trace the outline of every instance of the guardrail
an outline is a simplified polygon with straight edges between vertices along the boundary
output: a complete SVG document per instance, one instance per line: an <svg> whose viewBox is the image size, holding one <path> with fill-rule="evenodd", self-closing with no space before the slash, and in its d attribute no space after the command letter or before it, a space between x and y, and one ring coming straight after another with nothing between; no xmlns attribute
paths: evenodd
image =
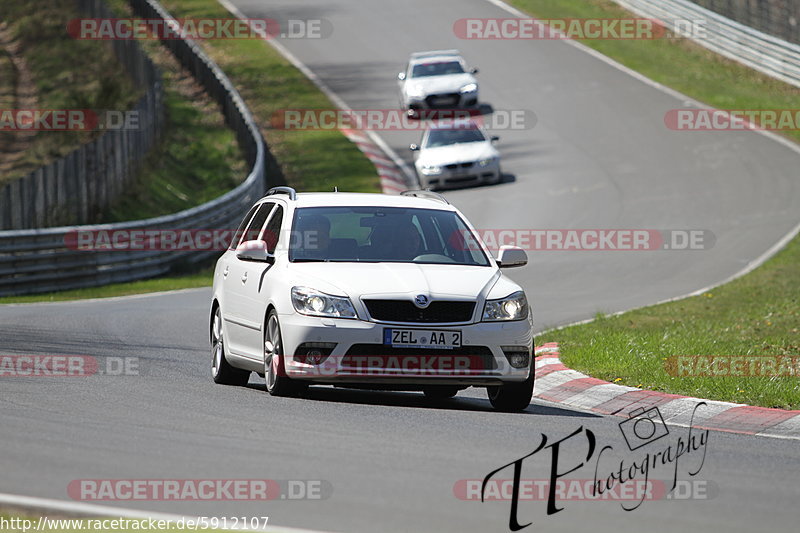
<svg viewBox="0 0 800 533"><path fill-rule="evenodd" d="M266 186L265 165L271 161L255 121L238 92L222 71L193 41L176 39L163 42L182 64L220 105L227 124L236 132L238 141L252 169L243 183L217 199L199 206L173 214L149 219L111 224L74 226L16 231L0 231L0 296L28 294L96 286L117 282L125 282L156 276L182 266L203 260L220 252L214 251L133 250L81 251L68 246L67 237L77 231L92 231L223 228L235 228L246 210L264 193ZM130 0L137 17L166 19L172 17L154 0Z"/></svg>
<svg viewBox="0 0 800 533"><path fill-rule="evenodd" d="M679 33L686 31L686 21L702 21L702 25L694 27L703 31L703 35L687 35L697 43L715 52L770 76L800 88L800 46L754 29L697 5L687 0L615 0L618 4L644 17L660 19L668 28Z"/></svg>
<svg viewBox="0 0 800 533"><path fill-rule="evenodd" d="M164 114L163 87L161 74L135 40L116 40L111 42L115 57L125 68L136 87L145 89L144 94L130 111L136 114L138 125L136 129L122 129L109 131L60 158L0 187L0 230L10 230L53 226L67 223L84 224L97 220L97 214L111 205L128 187L145 157L157 142L163 126ZM93 18L114 18L113 12L100 0L77 0L78 10L86 16Z"/></svg>

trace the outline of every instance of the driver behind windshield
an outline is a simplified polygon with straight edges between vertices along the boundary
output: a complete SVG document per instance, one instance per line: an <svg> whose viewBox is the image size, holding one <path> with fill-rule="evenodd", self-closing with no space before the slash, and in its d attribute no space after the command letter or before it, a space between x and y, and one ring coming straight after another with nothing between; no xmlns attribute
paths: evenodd
<svg viewBox="0 0 800 533"><path fill-rule="evenodd" d="M415 225L408 221L392 222L386 222L374 228L370 237L370 251L371 259L410 261L419 255L421 250L421 236Z"/></svg>

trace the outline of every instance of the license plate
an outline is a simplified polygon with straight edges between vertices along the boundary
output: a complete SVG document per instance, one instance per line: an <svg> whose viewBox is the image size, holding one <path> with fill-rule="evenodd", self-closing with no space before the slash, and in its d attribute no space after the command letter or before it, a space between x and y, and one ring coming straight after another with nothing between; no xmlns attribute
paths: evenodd
<svg viewBox="0 0 800 533"><path fill-rule="evenodd" d="M383 344L391 347L408 348L443 349L452 349L461 347L462 339L462 332L459 330L436 330L384 328Z"/></svg>
<svg viewBox="0 0 800 533"><path fill-rule="evenodd" d="M435 97L431 99L433 105L437 105L441 106L446 105L454 105L458 102L455 98L451 97Z"/></svg>

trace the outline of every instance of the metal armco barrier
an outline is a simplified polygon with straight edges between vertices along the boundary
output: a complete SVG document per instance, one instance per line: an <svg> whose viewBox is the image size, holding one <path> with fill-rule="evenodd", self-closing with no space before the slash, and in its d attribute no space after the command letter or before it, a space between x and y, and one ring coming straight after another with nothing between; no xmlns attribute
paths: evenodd
<svg viewBox="0 0 800 533"><path fill-rule="evenodd" d="M686 35L699 44L715 52L770 76L800 88L800 46L756 30L699 6L689 0L614 0L620 5L643 17L654 18L663 21L667 27L680 33L691 27L701 31L702 35ZM703 23L694 27L686 23L699 21Z"/></svg>
<svg viewBox="0 0 800 533"><path fill-rule="evenodd" d="M15 231L0 231L0 296L19 295L98 286L110 283L132 281L160 275L183 265L200 261L221 252L217 251L171 251L167 250L83 251L70 248L65 239L76 231L98 231L103 230L236 228L245 211L265 192L267 151L255 121L239 94L219 67L193 41L176 39L163 42L221 107L227 124L234 130L252 171L239 186L213 201L173 214L149 219L111 224L75 226ZM130 0L136 15L145 18L172 18L155 0Z"/></svg>

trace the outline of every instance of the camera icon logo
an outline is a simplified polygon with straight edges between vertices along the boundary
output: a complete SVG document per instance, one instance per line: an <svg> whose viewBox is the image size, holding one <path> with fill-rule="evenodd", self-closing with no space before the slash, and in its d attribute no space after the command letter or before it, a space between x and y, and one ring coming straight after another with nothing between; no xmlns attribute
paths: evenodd
<svg viewBox="0 0 800 533"><path fill-rule="evenodd" d="M657 407L653 407L649 409L641 408L634 410L629 413L629 418L620 423L619 426L629 448L632 451L657 440L669 433L668 429L664 422L661 414Z"/></svg>

